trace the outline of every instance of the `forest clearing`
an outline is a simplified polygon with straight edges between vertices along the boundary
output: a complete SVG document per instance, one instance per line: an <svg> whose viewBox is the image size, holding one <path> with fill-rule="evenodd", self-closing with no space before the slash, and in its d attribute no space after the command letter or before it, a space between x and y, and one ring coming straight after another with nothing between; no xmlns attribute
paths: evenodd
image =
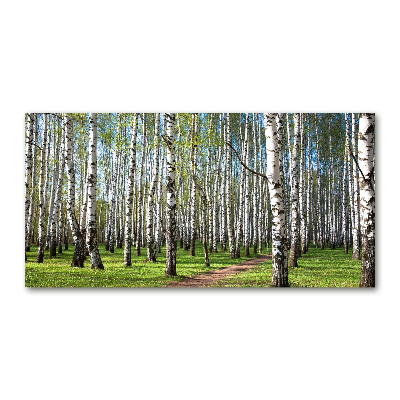
<svg viewBox="0 0 400 400"><path fill-rule="evenodd" d="M338 113L322 114L296 113L197 113L25 114L25 285L31 287L173 287L186 286L239 287L374 287L375 281L375 114Z"/></svg>

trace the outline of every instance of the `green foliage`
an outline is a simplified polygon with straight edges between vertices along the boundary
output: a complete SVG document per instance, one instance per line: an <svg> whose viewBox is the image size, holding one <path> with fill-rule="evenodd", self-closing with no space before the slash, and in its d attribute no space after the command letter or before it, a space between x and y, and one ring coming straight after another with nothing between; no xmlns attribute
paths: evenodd
<svg viewBox="0 0 400 400"><path fill-rule="evenodd" d="M302 255L298 260L298 268L289 268L289 283L291 287L358 287L360 279L361 261L352 260L352 251L349 247L348 255L344 254L343 248L332 250L328 248L322 250L310 247L308 252ZM272 270L272 260L269 260L264 263L252 269L230 277L217 283L214 287L266 287L271 286Z"/></svg>
<svg viewBox="0 0 400 400"><path fill-rule="evenodd" d="M89 256L85 262L85 268L70 267L74 246L70 245L68 250L59 255L54 259L49 259L49 252L45 251L44 264L36 264L37 246L31 246L31 251L27 253L28 261L25 265L25 287L157 287L164 286L171 281L179 281L185 277L207 272L241 262L249 258L244 258L233 260L229 259L229 251L209 254L211 267L204 267L204 256L200 242L196 242L196 257L191 257L188 252L178 247L177 258L177 277L165 277L165 246L157 258L157 263L146 263L146 249L142 249L142 257L134 256L136 248L132 247L132 267L125 267L123 263L123 249L116 249L114 254L104 250L104 245L99 244L100 254L106 270L91 270Z"/></svg>

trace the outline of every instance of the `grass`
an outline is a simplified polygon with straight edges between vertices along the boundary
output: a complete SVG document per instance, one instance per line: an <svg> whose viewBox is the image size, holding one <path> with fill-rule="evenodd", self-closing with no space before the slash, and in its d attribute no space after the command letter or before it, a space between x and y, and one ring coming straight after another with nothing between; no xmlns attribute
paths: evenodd
<svg viewBox="0 0 400 400"><path fill-rule="evenodd" d="M308 252L302 255L298 260L298 268L293 268L289 267L289 283L291 287L358 287L360 279L361 261L352 260L352 249L349 248L348 255L344 254L343 247L338 249L332 250L328 248L321 250L310 246ZM225 279L218 282L214 287L262 287L271 286L272 270L272 260L269 260L251 269Z"/></svg>
<svg viewBox="0 0 400 400"><path fill-rule="evenodd" d="M132 267L125 267L123 263L123 249L116 249L114 254L104 250L104 245L99 245L100 252L105 270L91 270L89 257L83 269L70 266L74 249L71 245L54 259L49 259L49 252L45 251L45 259L43 264L36 264L37 246L31 246L31 251L27 253L27 261L25 265L25 286L30 287L159 287L166 286L169 281L178 281L187 277L235 264L251 258L244 258L242 249L242 258L231 260L228 252L209 253L211 266L205 267L202 246L198 241L196 247L196 257L191 257L188 252L178 247L177 258L177 277L165 277L165 247L162 248L156 263L146 263L146 249L142 249L142 256L136 257L136 249L132 247ZM352 260L352 251L349 247L349 253L345 255L342 248L332 250L328 248L324 250L316 249L311 246L308 252L298 259L299 268L289 268L289 282L291 287L358 287L360 277L361 261ZM272 265L272 260L268 260L254 268L229 277L216 283L213 287L265 287L271 285Z"/></svg>
<svg viewBox="0 0 400 400"><path fill-rule="evenodd" d="M99 248L105 270L95 270L90 268L90 260L88 256L83 269L70 266L75 246L70 245L68 250L63 252L53 259L49 259L49 251L45 251L44 264L36 264L37 246L31 245L31 251L27 253L27 261L25 265L25 287L157 287L164 286L171 281L178 281L186 277L221 268L250 259L243 256L239 259L231 260L229 256L229 251L209 254L211 267L204 266L204 255L201 243L196 242L196 257L191 257L188 252L178 247L177 256L177 277L165 277L165 247L162 248L156 263L146 263L146 248L141 249L142 256L136 257L136 249L132 246L132 267L125 267L123 261L123 249L116 249L114 254L104 250L104 245L100 243Z"/></svg>

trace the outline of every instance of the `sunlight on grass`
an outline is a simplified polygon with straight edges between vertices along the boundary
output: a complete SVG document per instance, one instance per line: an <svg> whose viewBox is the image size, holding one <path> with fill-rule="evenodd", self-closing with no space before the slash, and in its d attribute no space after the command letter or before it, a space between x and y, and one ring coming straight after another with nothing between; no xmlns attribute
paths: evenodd
<svg viewBox="0 0 400 400"><path fill-rule="evenodd" d="M169 281L179 281L183 278L232 265L250 259L243 256L239 259L231 260L229 256L229 251L209 254L211 266L207 268L204 264L204 256L202 245L197 241L196 246L196 257L191 257L188 252L178 247L177 258L177 277L165 277L165 247L162 248L156 263L146 263L146 249L141 249L142 256L136 257L136 249L132 247L132 267L125 267L123 261L123 249L116 249L114 254L104 250L104 245L100 244L99 248L105 270L94 270L90 268L90 261L89 256L85 262L85 268L70 267L74 248L71 244L66 252L64 249L62 254L57 254L57 258L49 259L49 251L45 252L44 264L36 264L37 246L31 246L31 251L27 253L27 261L25 265L25 287L155 287L166 286Z"/></svg>
<svg viewBox="0 0 400 400"><path fill-rule="evenodd" d="M289 283L291 287L358 287L360 279L361 261L352 260L352 252L349 248L349 253L345 256L343 248L332 250L328 248L322 250L310 247L308 252L302 255L298 260L298 268L289 268ZM269 260L253 269L248 270L220 281L212 286L217 287L262 287L271 286L272 272L272 260Z"/></svg>

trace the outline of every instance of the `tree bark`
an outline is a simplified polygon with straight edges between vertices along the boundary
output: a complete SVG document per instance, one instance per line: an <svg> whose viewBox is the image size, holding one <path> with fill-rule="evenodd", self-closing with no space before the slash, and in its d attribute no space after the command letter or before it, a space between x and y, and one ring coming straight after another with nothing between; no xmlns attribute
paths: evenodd
<svg viewBox="0 0 400 400"><path fill-rule="evenodd" d="M360 232L359 229L359 200L360 196L359 191L358 170L355 164L353 167L353 187L354 193L353 197L354 207L354 214L353 237L353 250L352 257L357 260L360 260L359 237ZM352 113L352 139L353 155L357 158L357 148L356 125L356 117L354 113Z"/></svg>
<svg viewBox="0 0 400 400"><path fill-rule="evenodd" d="M56 189L54 198L52 215L50 221L50 257L56 257L57 245L57 236L56 231L58 218L62 195L62 190L64 174L65 162L66 155L64 154L65 146L65 131L66 127L64 126L62 130L61 141L61 150L59 154L58 167L57 171L58 175L56 182ZM75 173L74 175L74 183L75 181ZM70 120L69 125L70 127L71 122ZM74 190L74 197L75 195L75 188Z"/></svg>
<svg viewBox="0 0 400 400"><path fill-rule="evenodd" d="M244 179L245 179L244 202L244 238L243 242L245 253L245 258L250 256L249 250L250 246L250 193L249 170L245 168L245 174ZM243 146L245 150L245 154L244 161L247 166L249 166L249 155L250 151L249 140L249 115L250 114L246 113L245 120L245 134Z"/></svg>
<svg viewBox="0 0 400 400"><path fill-rule="evenodd" d="M190 220L191 236L190 255L195 257L195 250L196 228L196 187L195 182L193 176L195 176L197 167L197 142L196 144L197 136L197 114L193 112L192 117L192 126L191 133L192 137L191 142L191 163L192 183L191 188L190 211Z"/></svg>
<svg viewBox="0 0 400 400"><path fill-rule="evenodd" d="M375 287L375 193L374 156L374 141L375 119L375 114L367 113L360 113L358 141L358 162L360 170L362 173L360 179L360 193L361 225L362 247L362 262L360 283L359 287Z"/></svg>
<svg viewBox="0 0 400 400"><path fill-rule="evenodd" d="M176 201L175 178L175 117L176 113L165 113L166 127L166 134L165 139L167 147L166 176L166 192L167 196L166 203L166 273L165 271L166 276L176 276L176 255L177 247L176 232L177 228L176 223Z"/></svg>
<svg viewBox="0 0 400 400"><path fill-rule="evenodd" d="M33 133L33 129L34 114L27 114L27 126L25 160L25 261L27 260L26 253L28 246L29 236L28 223L30 204L31 199L32 161Z"/></svg>
<svg viewBox="0 0 400 400"><path fill-rule="evenodd" d="M67 198L67 212L75 246L73 258L71 266L84 267L84 259L85 243L81 233L75 212L75 176L74 163L72 157L72 124L71 119L68 114L63 114L63 129L65 137L65 161L67 168L68 185Z"/></svg>
<svg viewBox="0 0 400 400"><path fill-rule="evenodd" d="M294 117L295 126L294 131L294 138L293 149L291 157L291 227L291 244L289 266L294 267L298 266L297 262L299 245L299 230L298 205L299 193L298 170L298 154L299 150L300 128L300 114L295 112ZM271 203L272 205L272 198Z"/></svg>
<svg viewBox="0 0 400 400"><path fill-rule="evenodd" d="M104 269L97 243L97 235L96 202L97 172L97 113L91 113L89 120L89 155L87 177L87 220L86 243L91 262L91 268L100 269Z"/></svg>
<svg viewBox="0 0 400 400"><path fill-rule="evenodd" d="M46 167L47 135L48 125L47 114L43 114L43 136L41 158L41 169L39 189L39 223L38 242L38 246L37 263L43 263L44 255L44 238L45 240L44 229L45 208L44 201L44 189L46 174Z"/></svg>
<svg viewBox="0 0 400 400"><path fill-rule="evenodd" d="M279 142L280 140L276 126L276 114L264 114L264 121L266 141L267 161L267 172L271 201L271 206L273 218L272 225L272 251L273 261L272 286L276 286L285 287L289 286L288 277L287 250L287 244L284 197L282 189L283 184L280 173L280 165Z"/></svg>
<svg viewBox="0 0 400 400"><path fill-rule="evenodd" d="M132 234L133 198L134 185L135 181L136 161L136 151L137 129L138 115L136 112L133 116L132 134L130 148L129 164L128 175L128 186L126 200L126 208L125 231L124 256L124 266L132 266L131 256Z"/></svg>
<svg viewBox="0 0 400 400"><path fill-rule="evenodd" d="M235 247L233 226L232 213L232 193L231 195L232 179L231 175L232 173L232 157L231 159L232 152L230 148L227 151L227 160L226 195L227 220L227 227L229 244L230 256L231 259L234 259L236 255L235 252ZM231 142L230 121L230 113L227 113L227 142L229 143Z"/></svg>
<svg viewBox="0 0 400 400"><path fill-rule="evenodd" d="M158 180L159 160L159 146L160 140L159 131L160 117L159 113L155 113L155 140L154 157L153 174L151 184L148 196L147 210L146 221L146 231L147 253L147 260L149 261L156 262L156 254L154 250L153 222L153 216L154 198L155 192L157 185Z"/></svg>
<svg viewBox="0 0 400 400"><path fill-rule="evenodd" d="M30 194L29 211L27 225L28 223L28 232L26 240L27 240L26 247L26 251L30 251L30 245L32 238L32 230L34 214L35 202L36 173L36 159L38 136L38 114L30 114L34 116L33 117L32 127L34 132L32 146L33 144L33 152L31 164L31 183Z"/></svg>

